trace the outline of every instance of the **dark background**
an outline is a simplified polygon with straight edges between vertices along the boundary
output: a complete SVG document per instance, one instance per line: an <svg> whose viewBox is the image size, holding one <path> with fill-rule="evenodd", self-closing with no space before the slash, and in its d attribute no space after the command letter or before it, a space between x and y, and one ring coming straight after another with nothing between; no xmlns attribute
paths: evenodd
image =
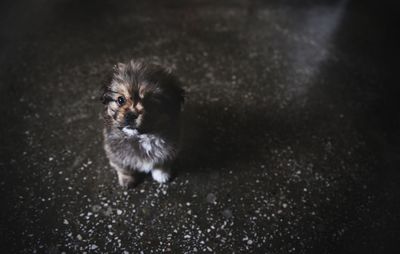
<svg viewBox="0 0 400 254"><path fill-rule="evenodd" d="M0 227L1 251L5 253L117 253L204 252L227 253L395 253L400 241L399 129L398 35L398 8L393 4L377 1L132 1L111 1L43 0L2 2L0 6L0 125L1 213ZM117 186L117 180L105 157L102 146L101 104L98 99L100 87L115 63L127 61L133 57L164 65L175 70L187 92L184 119L184 141L181 155L175 166L176 178L164 187L148 179L135 189L124 190Z"/></svg>

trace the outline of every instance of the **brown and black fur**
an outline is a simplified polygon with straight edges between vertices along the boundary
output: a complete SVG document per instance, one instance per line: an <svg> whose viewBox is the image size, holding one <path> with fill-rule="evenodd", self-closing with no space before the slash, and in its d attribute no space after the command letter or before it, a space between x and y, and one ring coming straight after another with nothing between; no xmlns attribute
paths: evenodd
<svg viewBox="0 0 400 254"><path fill-rule="evenodd" d="M179 118L184 98L184 92L175 76L160 66L132 60L125 64L119 64L115 67L113 78L105 87L101 98L104 105L104 146L111 165L117 172L120 185L127 187L134 186L137 182L135 178L135 172L151 172L154 179L162 183L166 182L170 177L170 165L177 155L180 130Z"/></svg>

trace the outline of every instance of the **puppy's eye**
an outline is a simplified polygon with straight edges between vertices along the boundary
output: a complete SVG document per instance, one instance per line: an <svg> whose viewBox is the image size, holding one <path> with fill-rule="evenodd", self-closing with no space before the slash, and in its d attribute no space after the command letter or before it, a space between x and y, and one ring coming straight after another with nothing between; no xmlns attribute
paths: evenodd
<svg viewBox="0 0 400 254"><path fill-rule="evenodd" d="M121 106L125 104L125 98L121 96L120 95L117 99L117 104L118 102L119 106Z"/></svg>

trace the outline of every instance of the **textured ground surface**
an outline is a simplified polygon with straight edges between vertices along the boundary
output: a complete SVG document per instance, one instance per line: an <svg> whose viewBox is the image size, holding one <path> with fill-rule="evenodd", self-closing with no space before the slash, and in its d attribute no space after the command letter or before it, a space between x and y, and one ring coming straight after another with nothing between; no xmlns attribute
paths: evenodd
<svg viewBox="0 0 400 254"><path fill-rule="evenodd" d="M358 5L350 1L311 1L301 4L288 1L235 1L218 5L212 1L143 1L133 4L110 1L61 1L40 1L36 4L2 3L0 9L0 111L1 115L0 180L1 205L0 238L2 251L30 253L117 253L204 252L227 253L235 252L288 253L389 253L397 248L400 236L399 115L398 91L394 73L398 45L394 38L395 31L392 6ZM169 185L161 186L148 178L137 189L125 190L118 187L116 176L109 166L102 150L99 86L116 62L128 60L133 57L157 62L174 69L181 79L187 92L185 119L185 141L180 159L175 166L177 176Z"/></svg>

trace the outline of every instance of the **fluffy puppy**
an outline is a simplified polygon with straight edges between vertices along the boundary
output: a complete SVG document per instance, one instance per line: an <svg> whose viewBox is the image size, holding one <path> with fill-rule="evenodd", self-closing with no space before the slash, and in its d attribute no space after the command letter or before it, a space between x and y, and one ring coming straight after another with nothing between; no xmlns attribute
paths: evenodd
<svg viewBox="0 0 400 254"><path fill-rule="evenodd" d="M180 86L178 81L171 73L160 66L132 60L125 64L120 63L115 66L113 78L105 87L101 98L104 105L104 148L111 165L117 172L119 184L125 187L134 187L137 183L136 172L151 173L153 179L161 183L167 182L170 177L170 165L177 155L179 134L180 130L179 117L184 99L184 91Z"/></svg>

